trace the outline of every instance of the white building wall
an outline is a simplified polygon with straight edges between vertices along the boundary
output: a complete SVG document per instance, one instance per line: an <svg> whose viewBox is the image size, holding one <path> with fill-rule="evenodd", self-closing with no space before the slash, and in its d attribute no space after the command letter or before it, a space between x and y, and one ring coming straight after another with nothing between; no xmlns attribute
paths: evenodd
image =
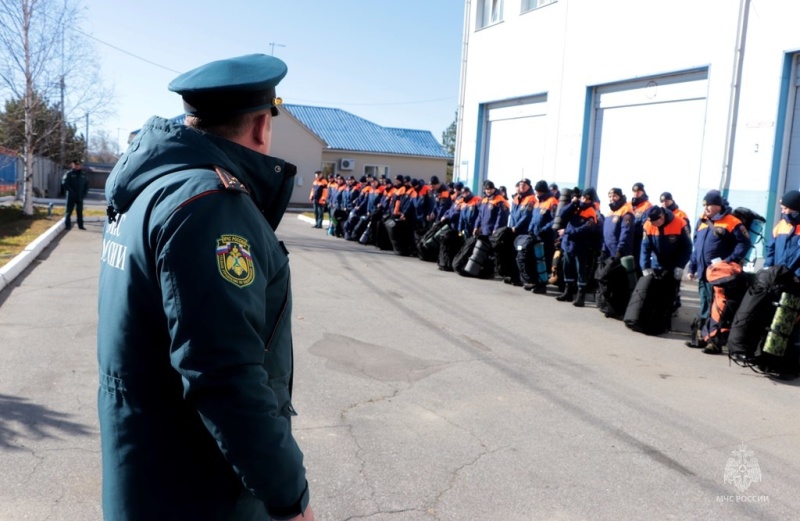
<svg viewBox="0 0 800 521"><path fill-rule="evenodd" d="M592 88L599 86L691 70L707 69L708 81L701 159L697 175L699 198L709 189L719 188L726 160L725 151L740 6L746 0L613 0L562 0L533 11L520 14L520 0L505 0L503 22L475 31L476 10L481 0L467 0L465 43L465 70L462 76L462 108L455 162L456 175L476 187L483 178L480 157L482 133L479 108L484 104L536 95L547 95L547 123L544 147L545 178L565 186L590 182L591 151L584 148L584 141L591 143ZM800 48L800 33L795 29L800 15L800 2L789 0L753 0L750 5L729 197L733 206L746 205L765 215L777 201L769 193L771 180L784 174L773 171L776 129L786 121L778 121L784 57ZM694 207L697 202L681 202L682 207ZM649 193L657 202L658 193Z"/></svg>
<svg viewBox="0 0 800 521"><path fill-rule="evenodd" d="M298 170L294 182L294 188L290 200L290 204L308 204L309 193L314 179L314 172L320 168L324 145L322 141L311 133L295 119L284 111L279 117L273 119L273 130L271 148L271 154L296 165Z"/></svg>

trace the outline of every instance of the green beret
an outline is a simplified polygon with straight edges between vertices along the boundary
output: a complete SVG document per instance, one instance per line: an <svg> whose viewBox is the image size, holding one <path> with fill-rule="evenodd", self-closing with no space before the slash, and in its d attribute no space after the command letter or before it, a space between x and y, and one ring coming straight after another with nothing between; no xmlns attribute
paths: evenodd
<svg viewBox="0 0 800 521"><path fill-rule="evenodd" d="M253 54L208 63L183 74L174 79L168 86L169 90L177 93L182 96L186 114L208 118L217 118L238 115L270 108L273 116L278 116L277 105L281 104L281 99L276 97L275 88L287 73L287 66L281 59L262 54Z"/></svg>

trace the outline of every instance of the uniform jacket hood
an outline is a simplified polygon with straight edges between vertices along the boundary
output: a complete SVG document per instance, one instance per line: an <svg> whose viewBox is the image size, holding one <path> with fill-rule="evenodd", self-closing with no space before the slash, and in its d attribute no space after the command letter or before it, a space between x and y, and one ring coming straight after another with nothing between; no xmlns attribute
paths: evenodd
<svg viewBox="0 0 800 521"><path fill-rule="evenodd" d="M141 192L153 181L171 173L191 169L212 169L216 166L225 169L245 185L254 201L274 230L277 226L288 205L293 186L292 180L297 171L295 166L280 159L262 154L223 138L217 137L159 117L152 117L144 126L115 166L110 175L105 190L106 198L115 213L124 213Z"/></svg>

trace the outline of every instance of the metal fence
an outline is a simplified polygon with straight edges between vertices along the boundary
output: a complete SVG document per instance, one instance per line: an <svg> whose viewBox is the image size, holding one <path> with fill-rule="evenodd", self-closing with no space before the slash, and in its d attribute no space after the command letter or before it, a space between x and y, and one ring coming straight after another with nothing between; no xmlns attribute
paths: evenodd
<svg viewBox="0 0 800 521"><path fill-rule="evenodd" d="M62 170L57 163L46 158L35 156L33 163L33 191L35 197L59 197L61 184ZM0 191L15 191L19 197L23 193L24 173L24 158L0 153Z"/></svg>

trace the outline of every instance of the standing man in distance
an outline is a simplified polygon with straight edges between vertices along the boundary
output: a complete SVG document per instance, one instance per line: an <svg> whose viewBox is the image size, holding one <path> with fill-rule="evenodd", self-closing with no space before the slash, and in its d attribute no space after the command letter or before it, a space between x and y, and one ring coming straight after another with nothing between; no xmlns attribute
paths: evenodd
<svg viewBox="0 0 800 521"><path fill-rule="evenodd" d="M82 169L81 161L75 160L70 163L70 170L65 173L62 178L62 186L65 192L66 198L65 221L65 227L67 230L71 229L71 215L74 208L75 209L77 222L79 229L85 230L83 219L83 201L88 192L89 185L87 176Z"/></svg>
<svg viewBox="0 0 800 521"><path fill-rule="evenodd" d="M290 199L296 167L269 155L273 118L279 114L275 88L288 70L278 58L259 54L212 62L177 77L168 87L183 97L187 126L151 117L113 170L106 187L109 220L104 231L99 290L98 354L100 387L98 401L102 444L104 517L110 520L181 519L313 521L303 456L291 432L293 370L290 275L287 252L274 233Z"/></svg>
<svg viewBox="0 0 800 521"><path fill-rule="evenodd" d="M313 182L309 198L312 201L315 219L314 228L322 229L322 227L328 192L327 186L327 182L321 170L315 171L315 178Z"/></svg>

